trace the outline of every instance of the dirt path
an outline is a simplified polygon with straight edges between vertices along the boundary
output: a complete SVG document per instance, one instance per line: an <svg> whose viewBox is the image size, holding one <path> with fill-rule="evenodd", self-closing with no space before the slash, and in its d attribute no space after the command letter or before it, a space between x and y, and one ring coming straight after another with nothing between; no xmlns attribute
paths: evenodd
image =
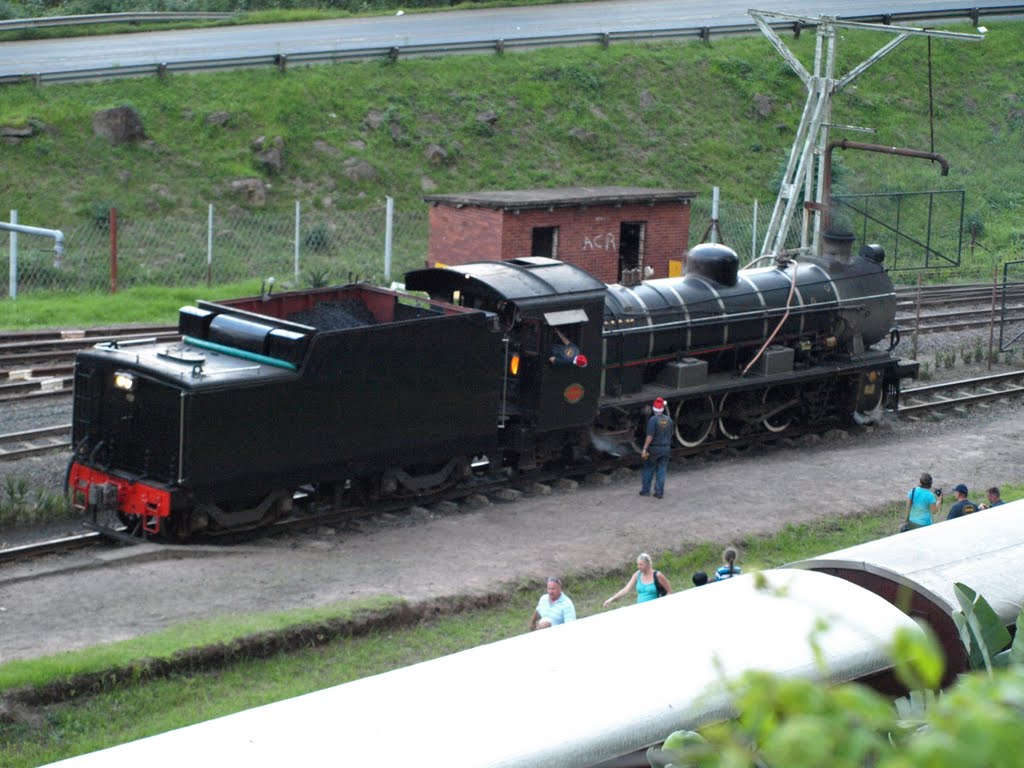
<svg viewBox="0 0 1024 768"><path fill-rule="evenodd" d="M122 552L74 557L75 568L52 572L55 560L7 567L0 572L0 662L38 656L136 636L187 621L219 615L323 605L376 594L396 594L413 600L496 590L531 578L540 584L545 575L625 567L640 551L658 552L705 540L723 544L754 534L773 532L788 523L866 510L903 497L922 470L930 471L941 488L964 482L979 491L991 484L1020 482L1024 409L1007 404L921 427L895 426L824 440L820 444L671 468L665 500L638 497L635 480L537 496L393 528L380 527L363 533L321 531L321 536L267 542L223 552L195 546L178 550L145 545Z"/></svg>

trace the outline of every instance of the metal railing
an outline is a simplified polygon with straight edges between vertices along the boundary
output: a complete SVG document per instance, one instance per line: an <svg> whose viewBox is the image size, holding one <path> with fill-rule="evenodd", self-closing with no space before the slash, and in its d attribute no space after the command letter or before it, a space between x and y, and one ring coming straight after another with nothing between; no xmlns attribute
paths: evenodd
<svg viewBox="0 0 1024 768"><path fill-rule="evenodd" d="M576 46L588 44L606 46L616 43L675 40L693 40L708 41L713 38L762 34L755 23L744 24L528 37L414 45L284 53L268 53L264 55L190 60L31 74L0 76L0 85L29 81L38 83L82 81L157 75L161 77L173 73L274 66L284 71L289 65L296 65L384 59L396 60L400 57L411 57L526 50L544 47ZM1024 15L1024 4L877 14L840 18L852 22L881 24L964 19L977 26L983 17ZM797 35L815 25L786 21L769 25L777 32Z"/></svg>
<svg viewBox="0 0 1024 768"><path fill-rule="evenodd" d="M185 21L218 21L232 18L235 14L227 13L199 12L125 12L84 15L54 16L4 20L0 20L0 32L68 26L79 26L99 24L114 24L119 23L134 24Z"/></svg>

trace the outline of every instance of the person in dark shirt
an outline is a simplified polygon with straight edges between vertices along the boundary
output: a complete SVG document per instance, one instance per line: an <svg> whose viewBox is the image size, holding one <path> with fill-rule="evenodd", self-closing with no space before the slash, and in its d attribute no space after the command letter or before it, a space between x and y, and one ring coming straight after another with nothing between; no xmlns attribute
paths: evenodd
<svg viewBox="0 0 1024 768"><path fill-rule="evenodd" d="M577 345L572 342L560 329L554 328L559 340L560 341L552 343L548 361L553 365L558 366L575 366L581 368L587 367L588 361L585 355L583 355Z"/></svg>
<svg viewBox="0 0 1024 768"><path fill-rule="evenodd" d="M1005 503L1001 498L1000 489L994 486L986 490L986 492L988 501L980 504L978 508L982 510L994 507L999 506Z"/></svg>
<svg viewBox="0 0 1024 768"><path fill-rule="evenodd" d="M659 499L663 497L668 464L671 451L671 442L674 432L674 422L666 412L667 402L659 396L653 403L653 415L648 419L645 441L642 450L643 459L641 496L649 496L651 492L652 479L654 484L654 497Z"/></svg>
<svg viewBox="0 0 1024 768"><path fill-rule="evenodd" d="M951 507L946 520L954 519L964 515L973 513L977 511L978 507L974 502L969 500L967 486L961 483L955 486L954 491L957 500Z"/></svg>

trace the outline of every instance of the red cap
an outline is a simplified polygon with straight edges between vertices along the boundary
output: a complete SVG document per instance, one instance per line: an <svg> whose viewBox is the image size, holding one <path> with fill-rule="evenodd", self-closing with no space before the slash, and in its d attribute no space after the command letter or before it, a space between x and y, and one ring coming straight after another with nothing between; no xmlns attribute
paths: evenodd
<svg viewBox="0 0 1024 768"><path fill-rule="evenodd" d="M584 368L588 366L588 361L585 355L579 354L574 358L573 362L577 367Z"/></svg>
<svg viewBox="0 0 1024 768"><path fill-rule="evenodd" d="M659 397L654 400L653 405L653 410L659 413L664 411L666 405L666 401L663 398Z"/></svg>

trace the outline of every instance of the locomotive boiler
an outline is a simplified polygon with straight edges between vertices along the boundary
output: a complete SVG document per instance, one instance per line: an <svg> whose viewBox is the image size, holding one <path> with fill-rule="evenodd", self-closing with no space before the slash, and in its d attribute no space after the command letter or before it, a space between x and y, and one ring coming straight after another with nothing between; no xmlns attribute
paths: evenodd
<svg viewBox="0 0 1024 768"><path fill-rule="evenodd" d="M179 314L179 343L104 343L77 356L69 485L72 502L94 521L114 519L147 534L177 537L263 525L289 510L295 492L303 490L342 499L416 498L463 481L474 468L487 467L513 473L541 465L578 460L597 450L622 452L635 440L650 400L663 396L675 417L678 448L693 451L795 430L825 429L897 404L900 378L915 372L893 355L895 300L880 248L868 246L852 256L847 243L819 257L742 270L732 249L710 243L691 250L683 277L608 286L571 264L539 257L417 270L406 275L406 291L391 291L360 284L185 306ZM551 353L561 341L583 352L568 365Z"/></svg>

